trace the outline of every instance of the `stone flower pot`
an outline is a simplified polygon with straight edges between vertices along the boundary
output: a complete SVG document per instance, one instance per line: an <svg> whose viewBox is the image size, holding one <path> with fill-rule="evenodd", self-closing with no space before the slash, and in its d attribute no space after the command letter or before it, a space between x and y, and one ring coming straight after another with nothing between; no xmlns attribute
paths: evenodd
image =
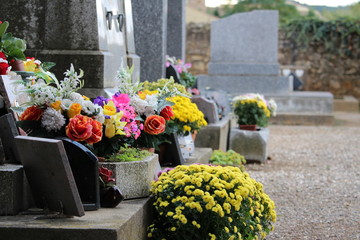
<svg viewBox="0 0 360 240"><path fill-rule="evenodd" d="M99 166L102 166L111 170L116 181L116 186L118 186L125 199L129 199L147 197L150 195L150 185L153 180L157 178L157 174L161 169L158 158L158 154L152 154L141 161L127 162L99 162Z"/></svg>

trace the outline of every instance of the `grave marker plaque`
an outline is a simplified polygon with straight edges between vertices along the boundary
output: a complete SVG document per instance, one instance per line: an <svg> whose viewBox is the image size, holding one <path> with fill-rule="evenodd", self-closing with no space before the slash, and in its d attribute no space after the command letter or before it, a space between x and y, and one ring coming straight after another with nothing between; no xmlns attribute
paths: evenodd
<svg viewBox="0 0 360 240"><path fill-rule="evenodd" d="M51 211L59 212L69 216L84 216L84 211L67 156L62 140L49 139L23 136L17 136L15 139L16 144L21 151L19 151L20 156L35 202L36 206Z"/></svg>
<svg viewBox="0 0 360 240"><path fill-rule="evenodd" d="M99 182L98 161L97 157L87 148L81 144L77 142L67 138L57 138L63 141L66 152L71 168L82 203L85 211L92 210L96 210L100 208L99 189Z"/></svg>
<svg viewBox="0 0 360 240"><path fill-rule="evenodd" d="M181 165L185 163L181 150L180 145L177 134L171 134L169 139L172 143L163 143L158 147L160 148L159 159L161 166L170 166L174 167L178 165Z"/></svg>

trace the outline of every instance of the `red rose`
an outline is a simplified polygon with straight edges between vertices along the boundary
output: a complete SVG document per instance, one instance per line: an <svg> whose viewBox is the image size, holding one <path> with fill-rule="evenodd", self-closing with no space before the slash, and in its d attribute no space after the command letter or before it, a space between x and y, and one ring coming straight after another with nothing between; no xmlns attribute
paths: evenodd
<svg viewBox="0 0 360 240"><path fill-rule="evenodd" d="M6 62L0 62L0 75L7 75L7 73L9 66Z"/></svg>
<svg viewBox="0 0 360 240"><path fill-rule="evenodd" d="M5 61L7 59L5 54L2 52L0 52L0 58L4 59Z"/></svg>
<svg viewBox="0 0 360 240"><path fill-rule="evenodd" d="M174 113L172 109L173 108L169 106L165 106L167 107L163 108L161 112L160 111L160 116L164 117L164 119L168 121L169 120L173 117L174 117Z"/></svg>
<svg viewBox="0 0 360 240"><path fill-rule="evenodd" d="M157 115L153 115L146 118L144 125L144 131L152 135L157 135L164 132L165 131L166 123L165 125L166 121L163 117Z"/></svg>
<svg viewBox="0 0 360 240"><path fill-rule="evenodd" d="M69 123L66 127L66 135L71 139L75 141L84 141L92 137L93 131L92 133L93 127L93 119L90 118L86 116L81 115L77 115L70 119Z"/></svg>
<svg viewBox="0 0 360 240"><path fill-rule="evenodd" d="M92 134L90 138L85 141L89 144L91 144L96 143L100 141L101 141L103 132L103 128L101 123L95 120L93 120L92 123Z"/></svg>
<svg viewBox="0 0 360 240"><path fill-rule="evenodd" d="M20 115L19 120L32 120L39 121L41 119L43 112L43 110L37 106L33 106L29 107Z"/></svg>
<svg viewBox="0 0 360 240"><path fill-rule="evenodd" d="M113 178L111 178L113 174L114 173L110 170L104 167L100 167L99 170L99 174L102 179L105 183L115 182L115 179Z"/></svg>

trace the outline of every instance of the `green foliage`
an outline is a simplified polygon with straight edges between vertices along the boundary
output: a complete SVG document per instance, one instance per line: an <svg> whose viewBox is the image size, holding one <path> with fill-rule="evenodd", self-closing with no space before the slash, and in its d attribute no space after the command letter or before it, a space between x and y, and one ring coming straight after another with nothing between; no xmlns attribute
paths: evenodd
<svg viewBox="0 0 360 240"><path fill-rule="evenodd" d="M322 14L326 19L331 20L335 20L341 18L345 18L353 20L360 20L360 1L359 3L349 6L340 8L336 8L332 10L328 9L324 9L322 12Z"/></svg>
<svg viewBox="0 0 360 240"><path fill-rule="evenodd" d="M151 153L150 152L146 150L142 150L137 148L127 147L121 147L119 151L118 152L111 155L106 159L106 161L111 162L125 162L140 161L145 158L151 155Z"/></svg>
<svg viewBox="0 0 360 240"><path fill-rule="evenodd" d="M7 33L6 31L9 25L10 24L6 21L0 24L0 39L1 37L0 46L0 51L4 53L7 56L8 60L26 60L24 53L26 49L26 43L24 40L14 37L11 33Z"/></svg>
<svg viewBox="0 0 360 240"><path fill-rule="evenodd" d="M360 20L355 21L346 19L339 19L331 21L325 21L313 19L305 19L301 20L295 20L290 22L282 27L286 34L285 37L293 46L293 48L307 48L311 45L320 45L324 46L326 51L331 54L355 58L359 58L359 51L356 50L360 48Z"/></svg>
<svg viewBox="0 0 360 240"><path fill-rule="evenodd" d="M195 76L188 72L183 72L180 74L180 78L179 81L181 84L182 85L186 87L186 88L190 88L194 86L197 79Z"/></svg>
<svg viewBox="0 0 360 240"><path fill-rule="evenodd" d="M278 10L279 12L279 19L280 23L285 23L293 19L301 17L300 13L298 11L295 6L287 4L285 0L244 0L242 1L238 1L238 3L233 6L227 6L224 10L225 14L221 17L225 17L235 13L242 12L246 12L259 9Z"/></svg>
<svg viewBox="0 0 360 240"><path fill-rule="evenodd" d="M256 125L262 127L263 127L267 126L268 122L268 118L263 108L259 107L257 103L255 102L249 102L245 104L237 104L234 108L234 113L237 117L237 123L241 125Z"/></svg>
<svg viewBox="0 0 360 240"><path fill-rule="evenodd" d="M229 151L225 152L221 150L214 150L210 158L210 163L214 165L230 166L239 167L243 172L244 170L244 166L242 165L246 163L246 162L245 158L243 156L236 152L232 150L227 150Z"/></svg>

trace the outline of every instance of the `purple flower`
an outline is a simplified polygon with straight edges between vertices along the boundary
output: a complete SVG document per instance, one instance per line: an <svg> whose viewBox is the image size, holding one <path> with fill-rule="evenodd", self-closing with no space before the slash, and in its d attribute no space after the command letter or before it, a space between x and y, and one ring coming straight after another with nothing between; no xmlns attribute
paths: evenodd
<svg viewBox="0 0 360 240"><path fill-rule="evenodd" d="M99 96L93 100L93 103L103 107L104 105L108 103L109 99L106 98L102 96Z"/></svg>

